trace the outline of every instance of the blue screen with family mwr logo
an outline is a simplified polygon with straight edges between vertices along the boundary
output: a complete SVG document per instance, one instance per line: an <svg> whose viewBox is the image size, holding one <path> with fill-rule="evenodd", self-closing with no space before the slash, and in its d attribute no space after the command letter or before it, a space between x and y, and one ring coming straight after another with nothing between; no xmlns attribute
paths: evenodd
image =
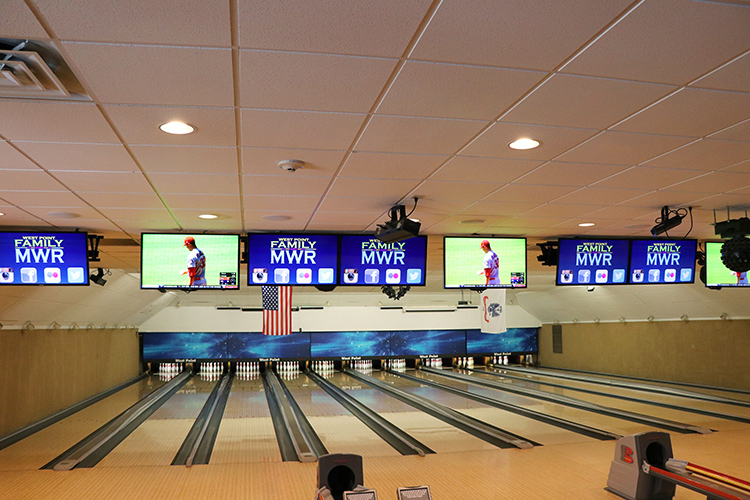
<svg viewBox="0 0 750 500"><path fill-rule="evenodd" d="M87 234L82 232L74 233L0 232L0 285L81 285L85 286L89 284L88 271Z"/></svg>
<svg viewBox="0 0 750 500"><path fill-rule="evenodd" d="M364 285L368 286L385 285L416 286L425 285L426 257L426 236L419 236L397 242L385 243L373 236L351 235L341 235L341 242L339 285Z"/></svg>
<svg viewBox="0 0 750 500"><path fill-rule="evenodd" d="M694 283L695 254L697 242L693 240L679 240L650 239L646 240L633 240L631 244L631 252L629 278L631 284L689 283Z"/></svg>
<svg viewBox="0 0 750 500"><path fill-rule="evenodd" d="M335 285L338 269L338 235L291 234L248 234L248 285Z"/></svg>
<svg viewBox="0 0 750 500"><path fill-rule="evenodd" d="M590 285L623 284L628 283L628 270L630 241L614 239L560 239L559 244L559 256L556 285Z"/></svg>

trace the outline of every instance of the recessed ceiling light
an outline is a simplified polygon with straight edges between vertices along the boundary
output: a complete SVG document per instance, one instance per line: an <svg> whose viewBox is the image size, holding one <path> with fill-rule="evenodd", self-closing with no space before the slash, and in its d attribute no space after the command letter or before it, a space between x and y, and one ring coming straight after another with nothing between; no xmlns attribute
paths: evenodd
<svg viewBox="0 0 750 500"><path fill-rule="evenodd" d="M48 216L54 218L69 219L76 218L80 217L80 214L71 212L48 212Z"/></svg>
<svg viewBox="0 0 750 500"><path fill-rule="evenodd" d="M510 148L518 150L524 150L533 149L537 147L541 144L540 142L532 139L526 138L522 138L510 143L509 146Z"/></svg>
<svg viewBox="0 0 750 500"><path fill-rule="evenodd" d="M590 227L595 225L595 223L588 222L586 223L579 223L578 226L581 227Z"/></svg>
<svg viewBox="0 0 750 500"><path fill-rule="evenodd" d="M271 221L282 221L291 220L292 218L291 216L285 215L267 215L262 217L263 219Z"/></svg>
<svg viewBox="0 0 750 500"><path fill-rule="evenodd" d="M198 216L198 217L202 219L208 219L206 220L217 219L218 217L219 216L212 214L202 214Z"/></svg>
<svg viewBox="0 0 750 500"><path fill-rule="evenodd" d="M159 126L160 130L166 133L178 135L182 135L189 134L195 131L196 129L195 127L186 123L179 121L170 121L172 122L165 123Z"/></svg>
<svg viewBox="0 0 750 500"><path fill-rule="evenodd" d="M4 216L6 214L1 212L0 211L0 216Z"/></svg>
<svg viewBox="0 0 750 500"><path fill-rule="evenodd" d="M481 224L486 223L486 220L480 219L472 219L468 220L465 220L459 221L459 224Z"/></svg>

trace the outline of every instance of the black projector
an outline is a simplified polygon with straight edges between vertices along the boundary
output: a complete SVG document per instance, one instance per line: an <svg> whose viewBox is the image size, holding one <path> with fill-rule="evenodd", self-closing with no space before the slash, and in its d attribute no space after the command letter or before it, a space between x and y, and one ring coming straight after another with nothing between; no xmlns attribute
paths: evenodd
<svg viewBox="0 0 750 500"><path fill-rule="evenodd" d="M421 227L421 223L407 218L395 221L390 221L382 225L379 225L375 232L375 238L383 242L388 243L396 242L408 239L417 236Z"/></svg>
<svg viewBox="0 0 750 500"><path fill-rule="evenodd" d="M715 223L715 234L720 235L721 238L730 238L738 236L745 236L750 234L750 220L746 217L742 217L738 219L733 219L722 222Z"/></svg>

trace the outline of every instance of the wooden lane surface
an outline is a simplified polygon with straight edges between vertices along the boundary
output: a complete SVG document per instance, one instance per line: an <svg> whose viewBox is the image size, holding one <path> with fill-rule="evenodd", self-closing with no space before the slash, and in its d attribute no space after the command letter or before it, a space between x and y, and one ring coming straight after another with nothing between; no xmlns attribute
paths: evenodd
<svg viewBox="0 0 750 500"><path fill-rule="evenodd" d="M379 378L388 383L398 383L400 389L447 406L464 414L478 419L507 431L540 443L544 445L579 442L585 442L593 438L566 430L504 410L489 406L471 399L430 386L421 386L417 382L405 379L393 374L379 374ZM441 382L446 379L439 377L430 377L435 380ZM409 370L409 374L421 375L418 370L414 372Z"/></svg>
<svg viewBox="0 0 750 500"><path fill-rule="evenodd" d="M264 390L262 380L257 373L251 376L236 375L229 395L210 460L210 464L242 464L272 462L281 462L282 460Z"/></svg>
<svg viewBox="0 0 750 500"><path fill-rule="evenodd" d="M734 430L739 430L746 428L749 424L689 412L660 407L648 404L628 401L565 389L546 386L540 384L532 379L522 381L513 381L514 386L540 390L570 397L610 407L639 413L721 431ZM676 402L685 406L701 407L707 403L656 394L638 393L634 391L627 391L631 395L635 395L644 399L660 401L670 397L670 402ZM748 410L740 407L730 407L726 405L721 405L721 410L727 413L740 415L739 410ZM489 380L499 380L494 376L473 372L472 375ZM717 409L716 405L711 403L711 409ZM610 388L614 392L615 388Z"/></svg>
<svg viewBox="0 0 750 500"><path fill-rule="evenodd" d="M391 456L401 456L401 454L387 443L374 432L305 375L301 374L284 382L327 449L329 453L353 453L364 457Z"/></svg>
<svg viewBox="0 0 750 500"><path fill-rule="evenodd" d="M617 434L626 435L655 429L647 425L620 419L546 401L477 385L473 385L460 381L438 376L432 376L426 372L417 371L420 377L424 376L443 384L470 391L474 393L498 399L549 415L562 418ZM498 382L502 380L492 376L483 377L477 374L478 378Z"/></svg>
<svg viewBox="0 0 750 500"><path fill-rule="evenodd" d="M148 393L164 384L157 376L151 376L123 389L92 405L0 451L0 470L15 470L38 469L68 449L125 410L131 406ZM3 494L0 490L0 499Z"/></svg>
<svg viewBox="0 0 750 500"><path fill-rule="evenodd" d="M170 465L208 398L218 381L206 379L196 374L125 439L95 466L98 467L112 467Z"/></svg>
<svg viewBox="0 0 750 500"><path fill-rule="evenodd" d="M595 441L591 442L538 447L526 450L502 449L417 456L368 458L364 460L365 485L376 489L380 498L394 498L397 486L428 484L435 499L470 497L504 500L531 498L538 500L618 500L617 496L604 490L615 447L613 442ZM200 465L191 468L163 466L79 469L64 473L52 471L0 471L0 498L18 500L85 500L149 498L167 499L194 498L209 500L260 498L272 500L312 498L315 488L316 463L271 463ZM750 447L736 445L750 442L750 430L704 435L671 435L675 458L688 460L737 477L747 478L747 465L750 461ZM682 500L703 500L705 496L680 488L675 498Z"/></svg>

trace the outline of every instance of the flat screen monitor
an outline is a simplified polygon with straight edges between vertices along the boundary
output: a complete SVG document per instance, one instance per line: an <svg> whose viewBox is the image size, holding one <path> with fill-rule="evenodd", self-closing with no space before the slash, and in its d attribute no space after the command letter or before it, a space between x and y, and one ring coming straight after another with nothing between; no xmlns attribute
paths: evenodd
<svg viewBox="0 0 750 500"><path fill-rule="evenodd" d="M341 242L339 285L355 285L374 286L381 285L420 286L425 285L427 237L423 236L414 237L398 242L384 243L373 236L361 235L341 235Z"/></svg>
<svg viewBox="0 0 750 500"><path fill-rule="evenodd" d="M248 237L248 284L256 286L269 285L293 285L298 286L321 285L335 285L338 268L338 235L304 234L285 234L251 233Z"/></svg>
<svg viewBox="0 0 750 500"><path fill-rule="evenodd" d="M556 284L561 286L574 285L599 285L628 284L628 279L630 240L622 239L607 239L592 238L588 239L559 239L559 258L557 270Z"/></svg>
<svg viewBox="0 0 750 500"><path fill-rule="evenodd" d="M721 258L721 248L725 242L706 242L706 286L711 287L745 287L750 286L748 279L748 272L739 273L731 270L724 265Z"/></svg>
<svg viewBox="0 0 750 500"><path fill-rule="evenodd" d="M445 236L444 241L444 288L479 288L483 287L504 288L525 288L527 284L527 265L526 238L520 238L458 237ZM486 274L486 269L490 270L489 280ZM490 245L483 245L485 241Z"/></svg>
<svg viewBox="0 0 750 500"><path fill-rule="evenodd" d="M644 240L631 240L630 265L628 276L630 284L694 283L696 240L646 239Z"/></svg>
<svg viewBox="0 0 750 500"><path fill-rule="evenodd" d="M19 232L0 232L0 285L74 285L85 286L89 285L87 233L81 232L43 232L21 231Z"/></svg>
<svg viewBox="0 0 750 500"><path fill-rule="evenodd" d="M142 233L141 238L141 289L239 289L239 235L227 235L192 233L175 234L171 233Z"/></svg>

